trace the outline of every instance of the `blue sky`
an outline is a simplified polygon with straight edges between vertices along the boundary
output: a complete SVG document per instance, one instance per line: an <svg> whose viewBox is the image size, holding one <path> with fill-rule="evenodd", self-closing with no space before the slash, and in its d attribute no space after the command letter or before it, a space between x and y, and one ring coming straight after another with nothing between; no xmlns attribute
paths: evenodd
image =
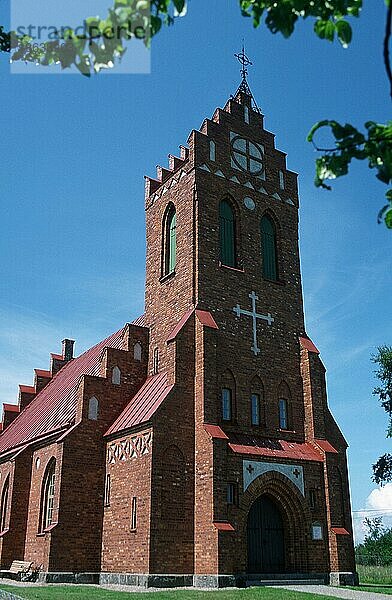
<svg viewBox="0 0 392 600"><path fill-rule="evenodd" d="M18 383L31 383L34 368L47 368L49 353L58 351L64 336L75 338L77 354L143 311L144 265L144 174L154 175L156 163L165 165L168 152L176 153L191 129L195 128L234 92L239 82L239 67L232 55L239 50L243 36L254 65L249 76L252 90L265 116L266 127L277 135L277 146L288 153L288 167L300 173L300 238L307 331L321 351L327 370L330 406L350 444L349 454L353 508L379 510L392 507L392 484L379 491L371 481L371 465L380 454L391 450L391 441L385 439L386 416L371 393L375 383L370 356L379 344L392 344L390 318L392 234L375 221L386 189L364 165L354 165L349 176L335 182L333 192L318 191L313 185L315 153L304 137L313 123L322 118L333 118L359 126L369 119L385 121L391 114L381 56L385 4L381 1L366 4L362 17L354 22L354 41L347 50L314 37L311 22L301 23L290 41L271 34L264 27L254 30L249 19L241 18L236 0L190 2L189 14L159 34L152 45L151 74L97 76L89 80L80 76L10 75L5 57L0 57L2 108L0 117L3 145L0 173L2 204L0 328L0 389L2 402L16 401ZM7 5L0 3L2 20L7 18ZM359 535L361 514L355 513Z"/></svg>

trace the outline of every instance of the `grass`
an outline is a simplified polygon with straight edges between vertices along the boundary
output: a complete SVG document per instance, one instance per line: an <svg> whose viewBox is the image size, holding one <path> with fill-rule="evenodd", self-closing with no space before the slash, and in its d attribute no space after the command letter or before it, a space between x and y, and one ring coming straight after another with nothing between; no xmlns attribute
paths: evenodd
<svg viewBox="0 0 392 600"><path fill-rule="evenodd" d="M91 586L59 586L55 585L31 587L25 587L1 585L0 590L8 591L26 600L68 600L194 600L319 600L330 600L330 595L329 597L307 593L287 591L286 590L260 587L256 588L215 591L182 590L146 593L142 592L129 593L113 591Z"/></svg>
<svg viewBox="0 0 392 600"><path fill-rule="evenodd" d="M392 585L392 565L388 566L377 566L357 565L357 569L361 585L368 584L383 584Z"/></svg>
<svg viewBox="0 0 392 600"><path fill-rule="evenodd" d="M380 593L388 595L392 595L392 586L390 587L384 587L381 585L361 585L360 583L360 587L353 587L349 589L353 589L361 591L370 592L375 594Z"/></svg>

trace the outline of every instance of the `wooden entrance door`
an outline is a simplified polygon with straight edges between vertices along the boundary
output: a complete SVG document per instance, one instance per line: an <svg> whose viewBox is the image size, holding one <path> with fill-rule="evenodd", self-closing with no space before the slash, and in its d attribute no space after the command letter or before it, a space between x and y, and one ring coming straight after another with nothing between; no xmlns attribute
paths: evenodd
<svg viewBox="0 0 392 600"><path fill-rule="evenodd" d="M271 573L284 572L285 566L284 529L281 513L276 505L268 496L261 496L253 503L248 516L247 530L248 544L248 573Z"/></svg>

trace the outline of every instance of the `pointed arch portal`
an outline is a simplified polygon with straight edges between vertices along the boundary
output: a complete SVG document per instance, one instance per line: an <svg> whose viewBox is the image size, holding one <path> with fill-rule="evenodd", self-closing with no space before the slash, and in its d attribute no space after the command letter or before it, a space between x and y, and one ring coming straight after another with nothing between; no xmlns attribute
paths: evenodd
<svg viewBox="0 0 392 600"><path fill-rule="evenodd" d="M248 573L273 573L284 572L285 568L285 551L284 528L281 511L275 502L269 497L265 495L261 495L252 505L248 514L247 529L248 557Z"/></svg>

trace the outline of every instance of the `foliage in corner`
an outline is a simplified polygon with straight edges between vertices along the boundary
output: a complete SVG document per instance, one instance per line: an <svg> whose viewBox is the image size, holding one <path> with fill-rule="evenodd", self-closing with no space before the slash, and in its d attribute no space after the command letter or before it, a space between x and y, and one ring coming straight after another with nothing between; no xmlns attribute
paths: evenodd
<svg viewBox="0 0 392 600"><path fill-rule="evenodd" d="M325 153L320 158L316 159L316 171L315 186L329 190L332 188L324 182L347 174L352 159L367 160L370 169L376 169L378 179L387 185L392 185L392 120L385 124L379 124L372 121L365 123L366 134L361 132L350 124L341 125L336 120L323 120L314 125L308 135L307 140L313 143L317 151ZM388 228L392 229L392 189L388 189L386 193L387 202L379 212L378 219L379 223L383 220ZM334 148L320 148L314 141L315 133L323 128L329 128L334 138Z"/></svg>
<svg viewBox="0 0 392 600"><path fill-rule="evenodd" d="M263 15L265 14L265 24L272 33L280 32L286 38L290 37L294 31L298 19L315 18L314 29L317 36L332 42L336 37L345 48L350 43L352 36L352 28L346 17L351 16L358 17L362 7L362 0L318 0L287 0L283 1L269 0L240 0L240 6L243 16L252 17L254 26L258 27L261 23Z"/></svg>
<svg viewBox="0 0 392 600"><path fill-rule="evenodd" d="M382 406L388 415L388 419L387 438L392 438L392 346L382 346L378 348L378 353L372 359L379 367L375 373L381 384L373 390L373 394L379 397ZM373 466L373 479L378 485L392 480L392 454L384 454Z"/></svg>

